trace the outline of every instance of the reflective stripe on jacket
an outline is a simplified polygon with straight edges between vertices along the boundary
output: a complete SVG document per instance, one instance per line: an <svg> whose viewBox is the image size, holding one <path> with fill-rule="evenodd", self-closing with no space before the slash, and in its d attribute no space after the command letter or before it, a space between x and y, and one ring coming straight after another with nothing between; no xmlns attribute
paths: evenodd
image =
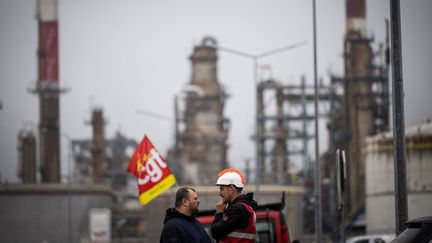
<svg viewBox="0 0 432 243"><path fill-rule="evenodd" d="M219 243L254 243L256 238L256 215L252 207L247 204L243 202L237 202L241 204L242 204L245 209L249 212L250 212L249 222L247 227L243 229L239 229L235 230L227 235L224 239L220 240Z"/></svg>

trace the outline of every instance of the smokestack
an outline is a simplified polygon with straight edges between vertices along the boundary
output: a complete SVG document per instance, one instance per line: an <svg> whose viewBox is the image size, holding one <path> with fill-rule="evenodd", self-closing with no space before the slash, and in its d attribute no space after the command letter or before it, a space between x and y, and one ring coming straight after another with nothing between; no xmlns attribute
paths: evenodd
<svg viewBox="0 0 432 243"><path fill-rule="evenodd" d="M60 181L60 151L59 112L59 95L61 91L59 87L59 69L58 46L58 31L57 0L37 0L37 13L39 38L38 57L38 79L36 87L33 91L39 95L40 105L39 142L39 150L40 166L42 182L56 183Z"/></svg>
<svg viewBox="0 0 432 243"><path fill-rule="evenodd" d="M347 33L352 32L357 32L363 35L365 34L366 28L365 20L366 18L366 5L365 0L346 0L346 7L347 29Z"/></svg>
<svg viewBox="0 0 432 243"><path fill-rule="evenodd" d="M93 182L98 183L102 182L106 174L105 162L104 151L105 146L104 125L103 110L100 108L95 108L92 113L92 118L91 122L93 130L93 138L91 150L93 159Z"/></svg>

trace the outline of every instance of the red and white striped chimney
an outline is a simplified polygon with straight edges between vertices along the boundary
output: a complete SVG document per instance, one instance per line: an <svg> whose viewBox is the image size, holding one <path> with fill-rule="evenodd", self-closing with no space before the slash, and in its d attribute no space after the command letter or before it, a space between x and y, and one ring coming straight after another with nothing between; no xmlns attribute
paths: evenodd
<svg viewBox="0 0 432 243"><path fill-rule="evenodd" d="M347 28L347 32L351 32L353 31L358 32L364 35L366 31L366 0L346 0L346 8Z"/></svg>
<svg viewBox="0 0 432 243"><path fill-rule="evenodd" d="M58 83L59 79L59 70L58 37L58 21L57 0L37 0L37 13L39 33L39 51L38 55L39 59L38 66L39 64L39 78L38 80L39 84L44 84L47 82L53 82Z"/></svg>
<svg viewBox="0 0 432 243"><path fill-rule="evenodd" d="M39 128L39 160L42 182L47 183L56 183L60 182L60 121L59 116L60 112L59 103L59 95L61 91L59 84L59 62L58 19L57 0L37 0L37 15L39 32L38 65L38 78L36 91L39 96L40 119Z"/></svg>

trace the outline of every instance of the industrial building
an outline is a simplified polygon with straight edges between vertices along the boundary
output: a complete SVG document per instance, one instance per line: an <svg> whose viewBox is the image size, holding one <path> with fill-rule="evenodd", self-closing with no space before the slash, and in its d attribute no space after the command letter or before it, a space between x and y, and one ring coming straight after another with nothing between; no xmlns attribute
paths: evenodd
<svg viewBox="0 0 432 243"><path fill-rule="evenodd" d="M367 138L366 145L362 151L365 157L365 166L366 178L365 182L366 194L366 230L368 234L377 233L395 233L395 192L393 140L393 136L392 132L385 132ZM409 219L412 219L427 216L432 210L432 179L431 175L432 169L432 124L429 120L429 122L407 127L405 131L406 153L407 182L408 210Z"/></svg>
<svg viewBox="0 0 432 243"><path fill-rule="evenodd" d="M4 184L0 185L0 222L0 238L2 242L85 242L84 240L92 239L90 228L90 210L96 208L100 208L111 209L113 195L110 186L94 185L82 185L60 184L45 183L43 184L32 184L12 185Z"/></svg>

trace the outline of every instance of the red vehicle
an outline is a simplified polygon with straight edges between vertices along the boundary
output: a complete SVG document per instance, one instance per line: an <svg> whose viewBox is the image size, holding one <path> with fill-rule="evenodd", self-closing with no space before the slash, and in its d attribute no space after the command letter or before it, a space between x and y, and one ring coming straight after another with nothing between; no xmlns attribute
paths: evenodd
<svg viewBox="0 0 432 243"><path fill-rule="evenodd" d="M259 240L256 242L265 243L290 243L290 240L288 226L283 212L285 195L283 193L282 199L280 203L274 203L262 205L258 205L256 212L256 227ZM211 238L210 226L214 218L215 210L206 210L204 211L200 211L197 218L204 226L207 232Z"/></svg>

